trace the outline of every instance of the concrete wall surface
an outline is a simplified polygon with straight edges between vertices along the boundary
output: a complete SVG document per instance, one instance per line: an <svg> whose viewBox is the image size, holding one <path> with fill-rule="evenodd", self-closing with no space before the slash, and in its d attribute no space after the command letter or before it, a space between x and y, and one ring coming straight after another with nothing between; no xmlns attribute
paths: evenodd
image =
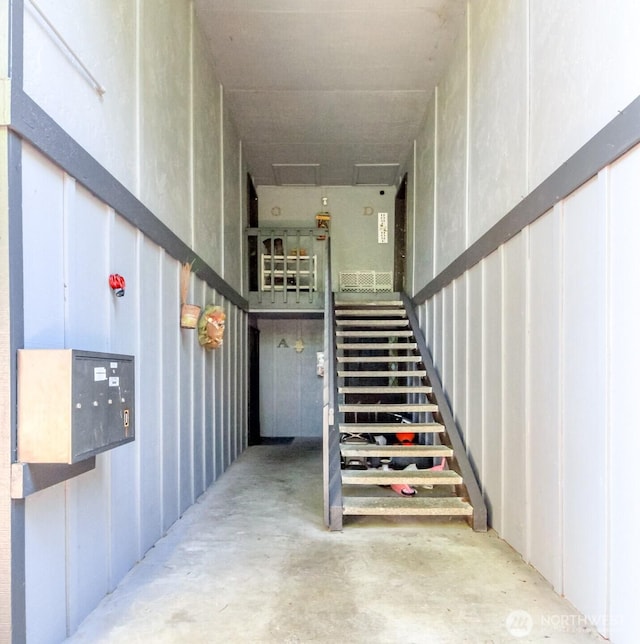
<svg viewBox="0 0 640 644"><path fill-rule="evenodd" d="M556 2L546 1L480 0L468 3L467 30L458 34L454 56L430 103L417 138L414 167L408 193L416 215L410 229L415 230L413 291L415 293L514 207L640 94L640 79L635 62L640 58L640 43L630 26L640 21L640 4L621 0L611 3L601 0Z"/></svg>
<svg viewBox="0 0 640 644"><path fill-rule="evenodd" d="M640 323L634 261L640 251L637 216L640 151L637 147L603 169L496 250L431 295L419 308L419 317L489 507L491 525L613 642L632 642L636 638L634 598L640 594L640 558L635 544L640 536L638 524L624 509L633 506L632 460L640 447L631 383L640 352L637 334L632 331ZM457 56L435 94L416 142L410 179L413 294L421 290L550 175L565 172L566 161L640 95L640 80L635 63L640 55L640 43L630 30L640 17L640 4L627 2L518 2L487 0L468 4L467 31L459 36Z"/></svg>
<svg viewBox="0 0 640 644"><path fill-rule="evenodd" d="M238 180L241 170L239 139L224 107L222 92L211 63L205 38L196 20L192 4L170 0L103 0L59 2L52 0L39 0L38 7L104 89L102 96L45 21L27 0L24 4L24 89L59 125L206 262L239 291L242 286L238 258L241 254L243 214L244 193ZM224 262L225 233L236 252Z"/></svg>

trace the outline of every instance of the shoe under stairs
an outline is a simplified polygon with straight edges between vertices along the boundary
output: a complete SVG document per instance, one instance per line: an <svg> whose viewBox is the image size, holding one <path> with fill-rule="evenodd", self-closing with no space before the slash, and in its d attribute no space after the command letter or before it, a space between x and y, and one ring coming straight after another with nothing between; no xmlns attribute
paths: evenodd
<svg viewBox="0 0 640 644"><path fill-rule="evenodd" d="M476 530L486 530L486 509L462 443L447 405L444 415L442 405L446 403L412 310L408 309L408 300L391 299L383 301L335 301L335 342L337 369L337 427L339 439L342 516L359 515L401 515L465 517ZM342 518L336 521L332 529L342 529Z"/></svg>

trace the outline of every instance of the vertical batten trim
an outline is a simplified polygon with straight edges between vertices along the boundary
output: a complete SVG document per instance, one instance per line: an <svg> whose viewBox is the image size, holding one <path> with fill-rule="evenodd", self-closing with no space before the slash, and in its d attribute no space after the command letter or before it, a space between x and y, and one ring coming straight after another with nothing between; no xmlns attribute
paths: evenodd
<svg viewBox="0 0 640 644"><path fill-rule="evenodd" d="M136 194L141 195L142 177L142 125L143 121L142 98L142 81L143 83L141 45L142 37L142 11L141 6L142 0L136 0L135 5L135 92L134 100L135 118L135 178L134 178Z"/></svg>
<svg viewBox="0 0 640 644"><path fill-rule="evenodd" d="M113 578L113 564L114 560L113 547L113 513L112 509L113 497L113 459L110 451L106 451L102 456L104 471L104 484L106 512L106 586L108 592L112 592L117 584ZM110 276L113 259L112 253L115 223L115 214L112 208L106 207L107 229L105 255L107 266L104 274ZM113 335L113 308L108 306L108 312L105 317L106 329L109 346L111 346Z"/></svg>
<svg viewBox="0 0 640 644"><path fill-rule="evenodd" d="M525 33L525 72L526 76L525 91L525 117L526 121L525 134L525 180L524 182L527 193L531 191L530 179L531 173L531 119L532 107L531 103L532 89L531 64L531 29L530 0L525 0L526 4L525 11L525 23L524 27Z"/></svg>
<svg viewBox="0 0 640 644"><path fill-rule="evenodd" d="M501 533L505 534L505 494L504 490L505 480L505 442L504 438L505 416L505 364L506 344L504 331L505 327L505 253L504 246L499 249L499 273L500 295L500 313L499 315L500 327L499 351L500 355L499 365L500 371L500 376L499 399L497 403L499 410L500 428L498 449L500 450L500 460L499 475L500 479L498 492L499 500Z"/></svg>
<svg viewBox="0 0 640 644"><path fill-rule="evenodd" d="M195 101L195 45L194 22L194 14L195 8L191 3L189 15L189 36L190 40L189 73L189 141L190 148L189 161L189 174L190 192L189 196L190 226L190 246L195 249L195 221L196 217L195 206Z"/></svg>
<svg viewBox="0 0 640 644"><path fill-rule="evenodd" d="M3 128L1 139L6 147L1 153L3 166L6 161L6 173L3 177L7 183L6 203L0 204L0 208L6 208L5 230L1 231L8 241L6 262L2 268L1 278L7 288L5 298L9 308L2 314L1 343L5 343L9 361L1 375L4 392L0 407L8 406L3 410L3 422L0 431L4 463L0 468L3 474L0 484L3 498L2 518L7 520L0 531L0 566L4 574L0 575L0 596L7 599L0 615L0 639L5 638L13 644L21 644L26 641L26 576L25 501L11 499L11 476L5 475L5 467L9 469L16 458L17 446L17 393L16 350L24 346L24 305L22 219L22 145L17 136ZM10 113L13 118L16 93L22 92L24 68L24 0L9 0L7 14L7 24L0 27L6 30L8 46L7 69L0 71L11 79Z"/></svg>
<svg viewBox="0 0 640 644"><path fill-rule="evenodd" d="M433 195L432 199L433 215L433 234L431 242L432 246L432 261L431 276L433 280L437 274L437 262L438 210L438 178L439 174L438 169L439 157L438 153L439 139L439 113L440 109L439 102L439 86L437 85L434 91L434 135L433 158ZM420 301L416 300L416 304L423 302L436 292L435 291Z"/></svg>
<svg viewBox="0 0 640 644"><path fill-rule="evenodd" d="M469 246L470 232L470 215L469 211L470 205L470 198L471 152L470 148L471 134L471 70L472 66L471 55L472 34L471 23L471 19L472 3L468 1L466 13L466 90L465 105L466 109L465 138L465 176L464 199L464 236L465 248Z"/></svg>
<svg viewBox="0 0 640 644"><path fill-rule="evenodd" d="M523 383L524 389L524 448L525 452L524 465L524 531L524 550L523 554L525 561L530 562L532 554L532 492L533 488L532 477L534 471L531 461L531 443L532 425L531 410L532 400L531 389L532 383L531 368L531 336L532 314L531 299L532 295L531 278L531 253L530 226L525 226L522 231L524 236L523 244L525 251L525 318L524 322L525 334L524 360L525 367ZM532 83L531 70L531 5L530 0L524 0L526 4L524 9L525 23L524 27L525 37L525 71L526 75L525 92L525 173L524 184L527 192L531 191L530 183L531 165L531 87Z"/></svg>
<svg viewBox="0 0 640 644"><path fill-rule="evenodd" d="M137 529L136 554L139 561L144 554L143 545L142 503L142 479L141 475L143 463L142 458L142 447L139 438L136 442L136 456L135 460L137 468L136 477L136 491ZM142 322L142 295L139 289L135 301L135 342L136 350L135 355L139 358L141 354ZM140 376L140 361L135 365L134 382L135 393L134 404L134 427L141 427L140 416L141 407L140 402L141 395ZM140 286L142 278L142 252L144 237L140 231L136 229L135 258L135 283Z"/></svg>
<svg viewBox="0 0 640 644"><path fill-rule="evenodd" d="M564 462L565 454L565 434L566 428L564 423L565 413L565 357L564 331L566 315L564 305L566 300L565 249L565 221L564 204L561 200L553 208L554 216L558 222L559 244L558 242L559 255L558 262L560 275L559 276L559 309L557 330L559 341L558 363L559 385L559 390L557 427L559 428L559 441L558 472L556 482L558 489L559 511L559 525L560 529L559 542L559 549L560 559L559 566L560 594L564 595L566 591L565 584L565 516L564 512L565 500L563 483L565 472Z"/></svg>
<svg viewBox="0 0 640 644"><path fill-rule="evenodd" d="M527 226L523 231L524 238L523 243L525 254L524 258L525 266L525 316L524 325L525 331L524 364L524 442L525 456L524 463L525 491L525 501L524 517L525 523L524 550L523 554L525 561L531 562L531 542L532 506L531 499L532 489L531 478L533 470L530 463L531 445L531 403L532 399L531 392L531 317L532 313L531 300L531 263L530 230Z"/></svg>
<svg viewBox="0 0 640 644"><path fill-rule="evenodd" d="M224 163L225 153L225 129L224 125L225 121L224 109L224 86L219 83L219 130L220 134L219 138L220 142L219 160L220 208L220 238L221 242L220 247L222 252L220 266L221 274L224 278L225 272L225 259L226 253L224 252L225 244L225 227L226 223L225 208L225 167Z"/></svg>
<svg viewBox="0 0 640 644"><path fill-rule="evenodd" d="M605 620L603 625L605 637L609 638L611 634L611 578L612 574L611 555L611 530L612 522L611 495L613 466L612 459L612 394L612 370L611 366L613 322L612 283L612 271L611 260L612 256L611 233L612 222L611 201L611 171L609 166L600 172L598 176L602 209L605 214L604 234L605 290L604 296L606 313L604 321L605 352L604 377L606 385L604 393L605 423L604 465L605 471L604 479L605 483L605 517L604 521L605 529Z"/></svg>
<svg viewBox="0 0 640 644"><path fill-rule="evenodd" d="M416 287L416 263L417 225L417 207L416 203L417 195L417 140L414 138L412 149L413 156L412 161L412 174L413 180L411 181L412 197L412 207L411 211L412 223L411 246L411 287L410 292L415 295Z"/></svg>

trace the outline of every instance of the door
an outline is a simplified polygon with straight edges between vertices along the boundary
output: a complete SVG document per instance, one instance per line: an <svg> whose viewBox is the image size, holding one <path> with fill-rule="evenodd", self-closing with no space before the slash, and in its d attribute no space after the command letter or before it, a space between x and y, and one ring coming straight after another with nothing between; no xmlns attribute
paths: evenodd
<svg viewBox="0 0 640 644"><path fill-rule="evenodd" d="M406 234L406 215L407 209L406 202L407 180L407 175L405 174L396 195L395 202L394 223L394 238L395 242L394 251L394 291L401 292L406 290L405 278L406 268L406 247L407 243Z"/></svg>
<svg viewBox="0 0 640 644"><path fill-rule="evenodd" d="M261 440L260 417L260 398L259 394L260 388L260 370L259 353L260 331L251 321L248 328L249 354L249 363L248 368L249 372L248 393L248 446L260 444Z"/></svg>
<svg viewBox="0 0 640 644"><path fill-rule="evenodd" d="M248 267L249 289L250 292L258 292L258 238L255 236L249 236L248 241L249 263ZM258 196L253 183L251 176L247 174L247 215L248 227L253 228L258 228Z"/></svg>

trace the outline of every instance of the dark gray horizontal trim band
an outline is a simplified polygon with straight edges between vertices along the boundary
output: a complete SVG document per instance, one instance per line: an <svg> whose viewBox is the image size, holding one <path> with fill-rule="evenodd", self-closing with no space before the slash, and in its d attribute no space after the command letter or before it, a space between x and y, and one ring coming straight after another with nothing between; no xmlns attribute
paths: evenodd
<svg viewBox="0 0 640 644"><path fill-rule="evenodd" d="M108 205L151 240L180 262L195 262L194 273L233 304L244 310L248 310L248 302L163 223L141 202L68 134L22 90L12 88L11 120L10 129L32 145L85 187L99 199Z"/></svg>
<svg viewBox="0 0 640 644"><path fill-rule="evenodd" d="M640 142L640 97L638 97L508 213L416 294L412 299L415 305L425 302L525 228L547 212L555 205L597 174L602 169L613 162L634 146Z"/></svg>

